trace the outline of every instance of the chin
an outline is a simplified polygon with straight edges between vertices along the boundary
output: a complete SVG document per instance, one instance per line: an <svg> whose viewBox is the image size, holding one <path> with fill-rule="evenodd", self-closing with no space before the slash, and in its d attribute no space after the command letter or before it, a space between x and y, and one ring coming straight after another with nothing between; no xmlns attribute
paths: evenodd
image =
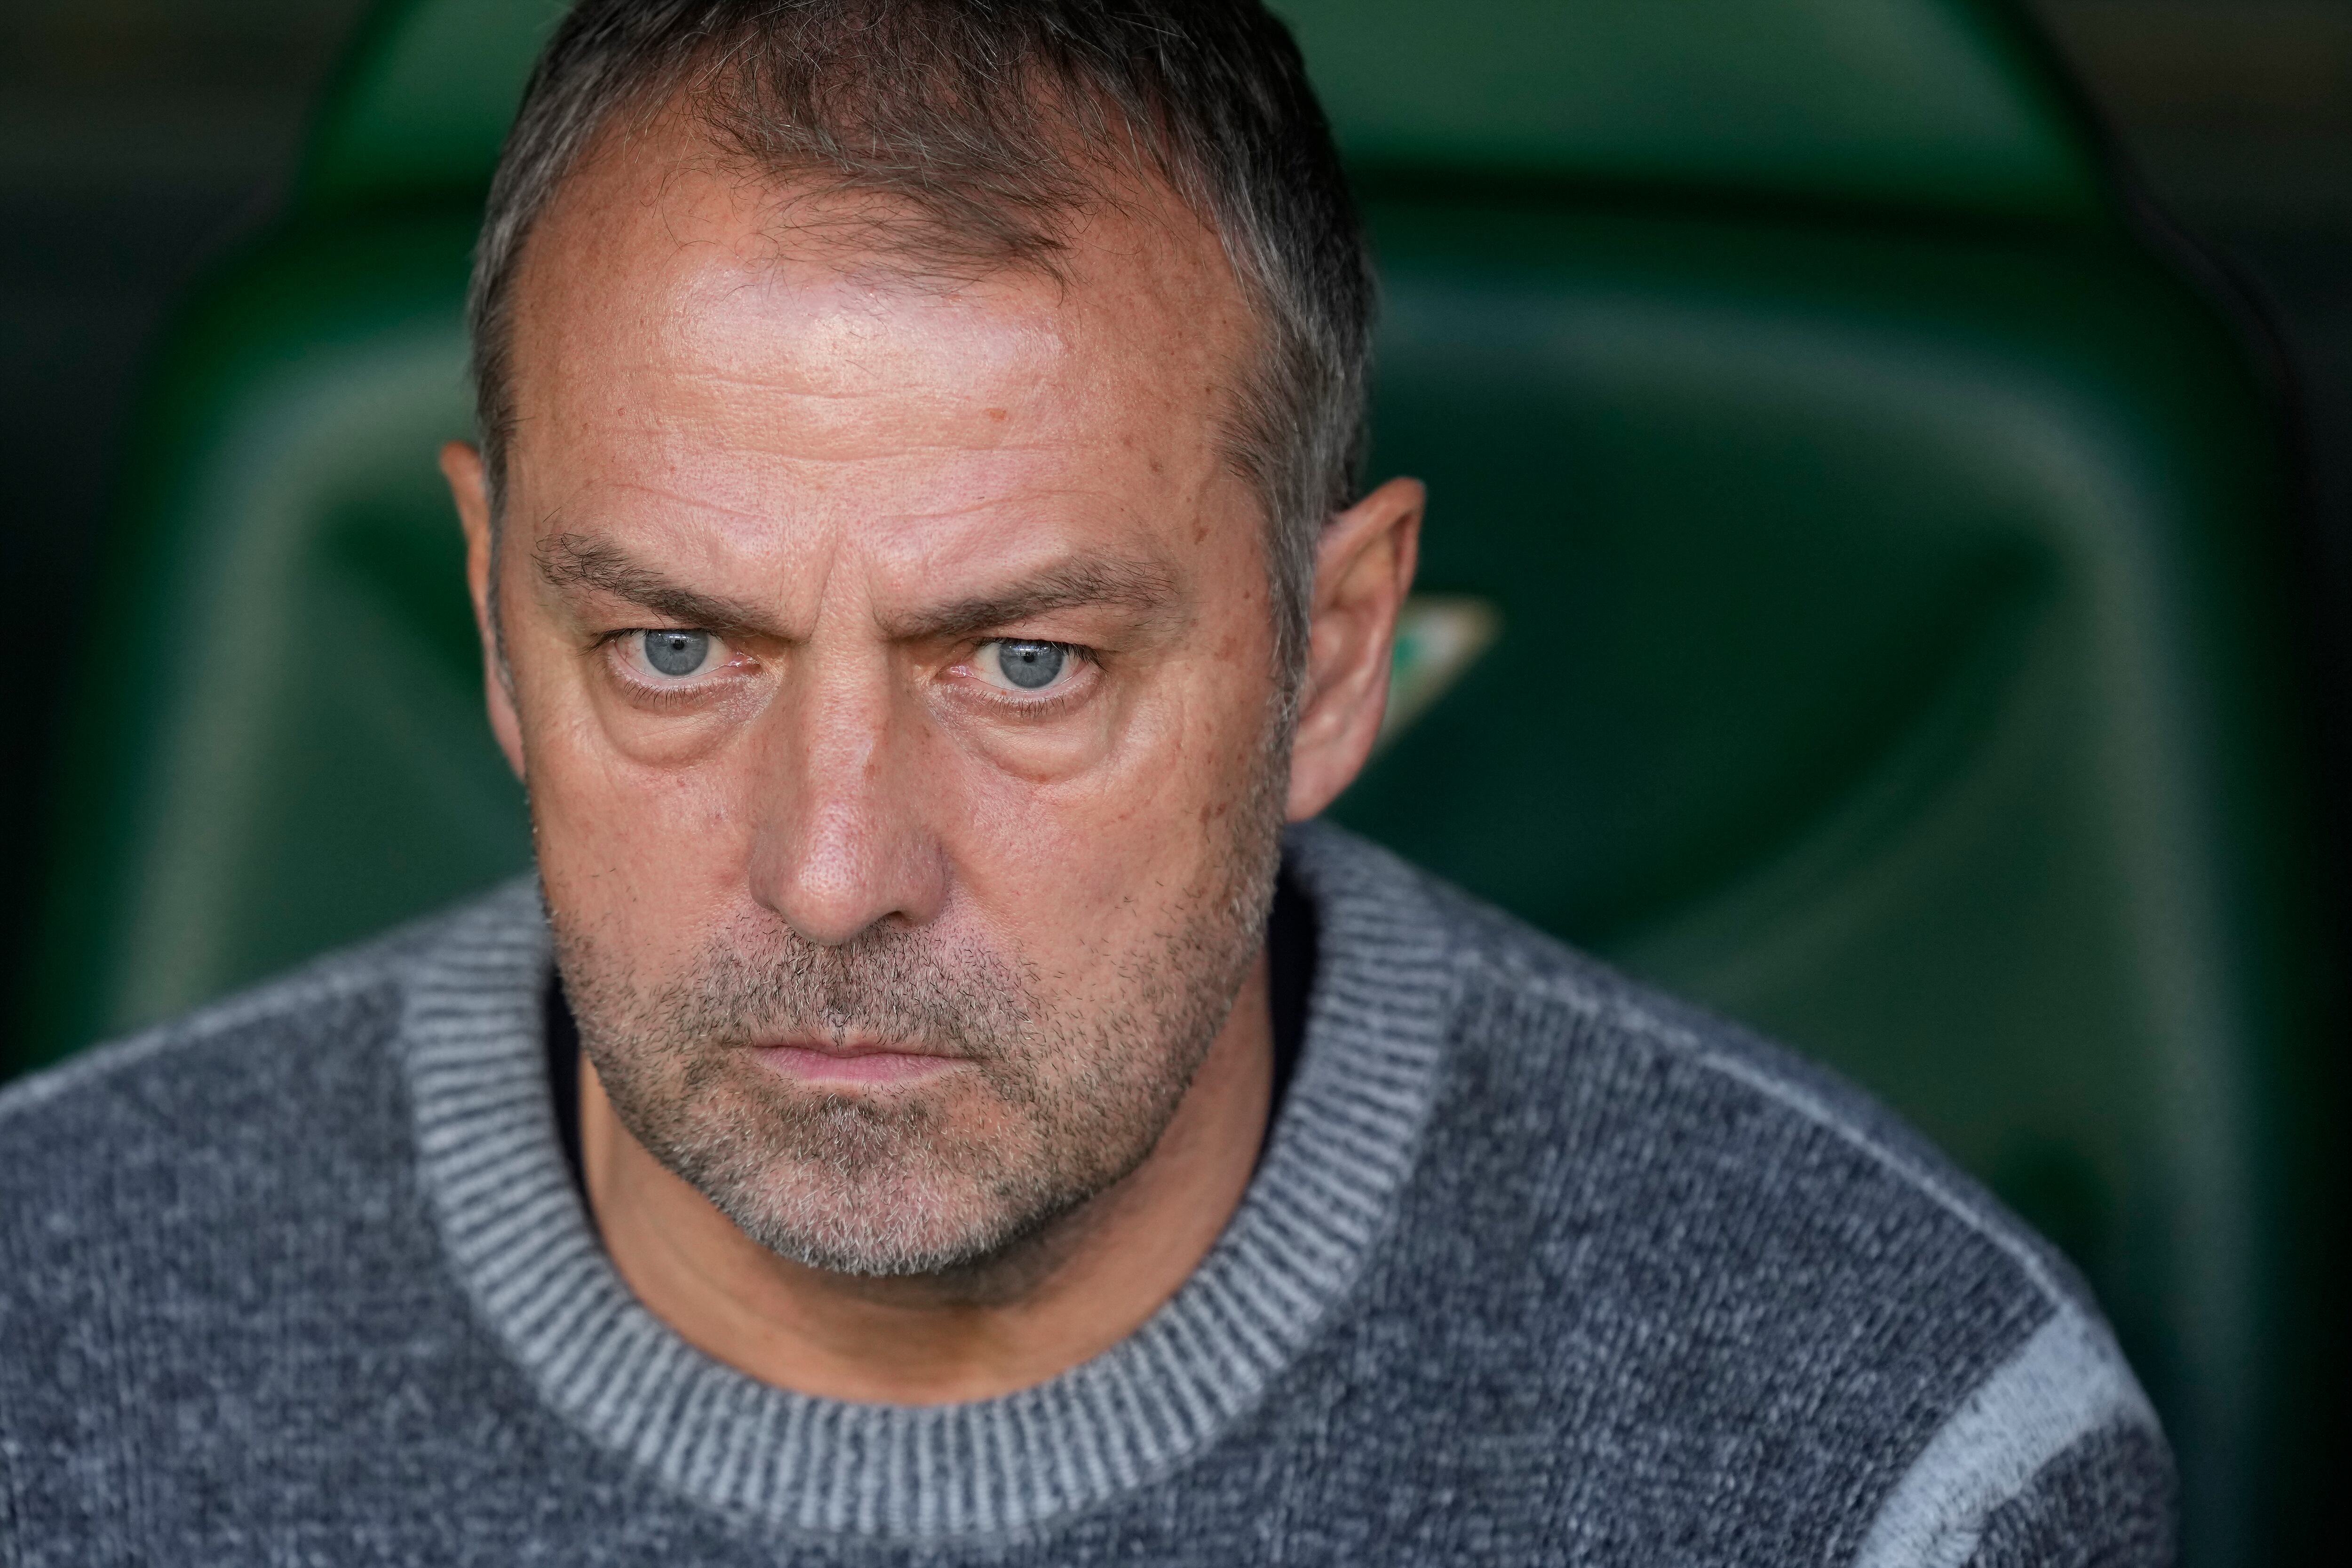
<svg viewBox="0 0 2352 1568"><path fill-rule="evenodd" d="M781 1258L825 1272L873 1279L906 1279L961 1276L985 1271L1019 1251L1070 1205L1058 1203L1043 1214L1010 1207L998 1196L964 1184L885 1177L853 1193L797 1171L758 1194L754 1202L719 1205L749 1237Z"/></svg>
<svg viewBox="0 0 2352 1568"><path fill-rule="evenodd" d="M1072 1171L1043 1152L1034 1129L1006 1126L1003 1116L958 1117L964 1097L896 1092L882 1099L761 1095L762 1114L723 1116L728 1131L654 1151L752 1240L781 1258L829 1272L881 1279L962 1274L983 1268L1014 1250L1099 1188L1099 1173Z"/></svg>

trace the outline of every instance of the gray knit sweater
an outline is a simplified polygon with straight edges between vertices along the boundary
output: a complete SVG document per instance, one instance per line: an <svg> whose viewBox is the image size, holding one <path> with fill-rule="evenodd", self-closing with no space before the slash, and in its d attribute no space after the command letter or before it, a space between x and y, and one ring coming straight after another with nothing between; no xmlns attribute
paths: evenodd
<svg viewBox="0 0 2352 1568"><path fill-rule="evenodd" d="M1293 836L1292 874L1316 910L1321 942L1303 1055L1259 1173L1227 1231L1185 1288L1127 1342L1040 1387L974 1405L893 1408L816 1400L761 1384L698 1354L637 1304L601 1253L556 1140L541 1038L548 938L528 884L19 1086L0 1096L0 1563L2148 1563L2168 1560L2169 1459L2144 1399L2065 1267L1907 1131L1852 1090L1718 1021L1657 997L1332 830Z"/></svg>

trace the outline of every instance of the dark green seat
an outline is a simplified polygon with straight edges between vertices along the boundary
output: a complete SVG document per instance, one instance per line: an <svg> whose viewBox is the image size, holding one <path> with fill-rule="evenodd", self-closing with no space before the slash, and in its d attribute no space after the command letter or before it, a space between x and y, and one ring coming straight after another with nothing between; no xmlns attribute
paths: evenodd
<svg viewBox="0 0 2352 1568"><path fill-rule="evenodd" d="M1887 1098L2066 1247L2095 1282L2166 1416L2184 1461L2191 1563L2278 1560L2315 1506L2324 1408L2316 1318L2295 1288L2319 1254L2312 1089L2325 1064L2303 708L2284 566L2289 483L2263 383L2229 322L2136 239L2062 93L2000 11L1956 0L1293 0L1289 5L1364 189L1387 282L1374 464L1433 484L1423 585L1493 605L1501 637L1381 758L1335 814L1544 926L1838 1064ZM333 104L288 223L194 307L163 377L69 787L32 1058L171 1012L523 867L521 802L486 736L453 525L431 453L467 425L457 304L478 195L535 38L552 15L545 0L422 0L382 18Z"/></svg>

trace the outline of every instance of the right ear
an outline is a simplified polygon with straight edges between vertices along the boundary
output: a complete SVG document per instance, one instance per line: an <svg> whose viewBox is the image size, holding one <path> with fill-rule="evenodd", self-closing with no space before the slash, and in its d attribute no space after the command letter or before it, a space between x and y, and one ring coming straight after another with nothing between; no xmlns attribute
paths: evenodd
<svg viewBox="0 0 2352 1568"><path fill-rule="evenodd" d="M478 449L467 443L453 440L440 448L439 466L448 482L466 539L467 581L482 653L488 710L494 735L518 779L525 777L523 751L510 675L500 644L499 624L494 609L496 551L483 463Z"/></svg>

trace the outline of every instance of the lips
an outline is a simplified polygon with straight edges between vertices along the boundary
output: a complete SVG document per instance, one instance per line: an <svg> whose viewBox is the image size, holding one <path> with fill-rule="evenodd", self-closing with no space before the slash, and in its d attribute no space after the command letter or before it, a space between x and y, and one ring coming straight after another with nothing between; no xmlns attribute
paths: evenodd
<svg viewBox="0 0 2352 1568"><path fill-rule="evenodd" d="M770 1070L798 1083L867 1087L886 1087L919 1081L954 1068L963 1058L929 1052L912 1051L890 1045L853 1042L842 1046L821 1040L800 1040L754 1046L751 1053Z"/></svg>

